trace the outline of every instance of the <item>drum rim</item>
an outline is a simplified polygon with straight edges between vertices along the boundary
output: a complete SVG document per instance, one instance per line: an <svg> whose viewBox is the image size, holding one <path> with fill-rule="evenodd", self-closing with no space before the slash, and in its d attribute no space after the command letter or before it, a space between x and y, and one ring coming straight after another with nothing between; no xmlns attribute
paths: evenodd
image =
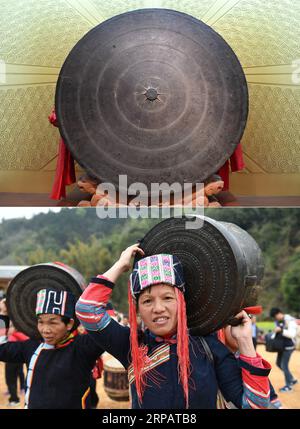
<svg viewBox="0 0 300 429"><path fill-rule="evenodd" d="M217 162L213 169L216 172L233 153L241 140L246 128L249 112L249 93L247 80L241 63L237 55L229 43L217 31L201 20L192 15L178 10L166 8L143 8L124 12L114 16L98 24L87 32L73 47L68 54L61 68L56 85L55 96L55 108L57 116L60 133L76 162L90 175L95 176L95 168L91 167L88 159L82 159L73 149L72 145L69 144L69 138L65 127L61 126L59 118L63 117L61 110L61 103L59 102L61 85L64 77L64 71L67 67L68 60L73 54L76 49L78 43L87 39L101 26L105 31L105 27L111 23L126 18L126 16L132 16L149 12L165 13L180 16L191 21L195 24L199 24L199 22L217 35L221 41L227 45L235 62L239 65L241 72L241 93L243 93L244 102L242 107L243 111L242 118L240 121L240 126L235 138L236 142L234 147L226 150L227 154L225 161L222 159ZM118 188L117 179L112 177L100 176L96 174L97 178L104 182L111 182ZM206 176L209 177L213 172L213 171Z"/></svg>

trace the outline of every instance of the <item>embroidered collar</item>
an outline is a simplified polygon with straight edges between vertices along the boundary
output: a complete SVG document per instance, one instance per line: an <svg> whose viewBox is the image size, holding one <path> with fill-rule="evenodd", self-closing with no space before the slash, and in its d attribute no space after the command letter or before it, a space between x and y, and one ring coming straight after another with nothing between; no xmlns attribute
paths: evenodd
<svg viewBox="0 0 300 429"><path fill-rule="evenodd" d="M56 344L55 348L59 349L67 346L74 341L75 337L77 334L73 332L72 332L64 339L57 344Z"/></svg>
<svg viewBox="0 0 300 429"><path fill-rule="evenodd" d="M154 369L170 359L170 344L164 343L159 344L155 343L157 346L147 357L148 361L143 369L143 373L147 373L149 380L153 382L155 385L159 385L163 379L165 382L165 377ZM129 384L131 384L135 381L135 377L132 362L128 368L128 374ZM155 340L155 335L152 339Z"/></svg>
<svg viewBox="0 0 300 429"><path fill-rule="evenodd" d="M157 343L175 344L177 343L177 336L175 333L173 336L169 336L161 337L156 335L149 331L148 332L149 336L151 340Z"/></svg>

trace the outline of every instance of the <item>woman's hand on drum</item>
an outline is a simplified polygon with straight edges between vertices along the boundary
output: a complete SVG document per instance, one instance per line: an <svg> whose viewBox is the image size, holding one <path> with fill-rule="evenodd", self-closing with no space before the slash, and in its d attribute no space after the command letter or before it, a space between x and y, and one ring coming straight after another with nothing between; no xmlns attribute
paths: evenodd
<svg viewBox="0 0 300 429"><path fill-rule="evenodd" d="M105 273L103 275L108 278L108 279L114 283L116 282L116 281L122 273L129 271L132 266L132 259L138 252L141 256L145 256L144 251L140 248L138 243L137 243L133 245L132 245L127 248L121 253L120 257L116 263Z"/></svg>
<svg viewBox="0 0 300 429"><path fill-rule="evenodd" d="M144 251L140 248L138 243L134 244L135 245L130 246L123 251L117 263L123 271L124 272L125 272L129 271L132 266L132 259L138 252L141 256L145 256Z"/></svg>
<svg viewBox="0 0 300 429"><path fill-rule="evenodd" d="M233 338L237 341L239 350L240 353L246 356L252 357L256 357L256 352L253 344L252 335L252 323L250 318L246 311L242 310L242 311L238 313L235 317L236 319L240 319L240 324L236 326L231 326L231 334Z"/></svg>

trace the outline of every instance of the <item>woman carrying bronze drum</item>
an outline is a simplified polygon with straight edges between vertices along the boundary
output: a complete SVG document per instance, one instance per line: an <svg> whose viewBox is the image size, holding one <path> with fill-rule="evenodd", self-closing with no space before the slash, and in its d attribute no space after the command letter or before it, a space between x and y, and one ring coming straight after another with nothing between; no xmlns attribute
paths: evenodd
<svg viewBox="0 0 300 429"><path fill-rule="evenodd" d="M136 244L124 250L117 262L104 274L93 278L76 305L77 316L96 342L121 362L128 371L132 397L132 408L160 409L165 408L171 409L198 408L213 409L217 408L218 389L222 393L226 401L238 408L267 408L269 404L269 385L268 376L271 366L257 354L253 346L251 328L251 320L244 310L235 316L241 320L241 324L231 328L232 335L238 343L240 354L239 360L212 334L204 337L189 336L184 295L185 284L182 265L175 255L161 254L145 257L143 250ZM121 274L130 270L132 256L137 255L143 257L135 263L129 284L129 306L130 328L121 326L110 317L104 309L110 297L115 283ZM146 329L142 332L138 332L136 318L138 312ZM208 358L207 347L211 351L213 359Z"/></svg>

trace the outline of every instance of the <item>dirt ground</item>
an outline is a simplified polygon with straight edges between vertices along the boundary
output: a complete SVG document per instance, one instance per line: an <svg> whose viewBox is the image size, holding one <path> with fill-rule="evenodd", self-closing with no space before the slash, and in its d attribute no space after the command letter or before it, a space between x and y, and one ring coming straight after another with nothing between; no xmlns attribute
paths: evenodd
<svg viewBox="0 0 300 429"><path fill-rule="evenodd" d="M290 363L290 369L294 377L299 380L299 384L294 387L292 392L288 393L278 394L284 408L289 409L300 409L300 351L295 351L292 355ZM276 353L269 353L265 351L265 347L262 345L258 345L258 353L271 363L272 369L270 376L271 381L276 391L285 384L284 381L284 377L282 371L277 368L275 364L275 360L277 355ZM121 402L110 399L105 392L103 384L103 378L97 381L97 391L100 398L100 402L98 408L103 409L125 409L130 407L129 402ZM0 409L10 409L12 408L7 406L8 401L8 397L5 393L7 390L4 375L4 363L0 362ZM22 394L20 406L14 408L23 408L24 404L24 399Z"/></svg>

